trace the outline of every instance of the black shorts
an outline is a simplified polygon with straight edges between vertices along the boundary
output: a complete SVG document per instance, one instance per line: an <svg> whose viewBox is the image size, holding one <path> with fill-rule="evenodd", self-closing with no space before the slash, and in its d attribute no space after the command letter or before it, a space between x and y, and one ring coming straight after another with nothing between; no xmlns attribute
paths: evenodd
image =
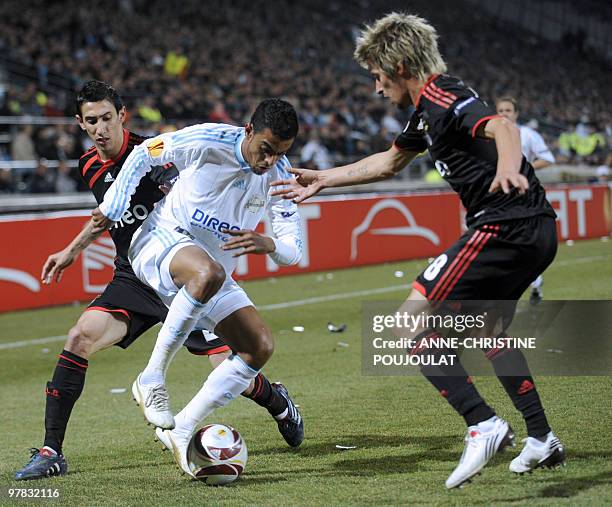
<svg viewBox="0 0 612 507"><path fill-rule="evenodd" d="M413 287L431 301L457 300L518 300L534 279L547 268L554 259L557 248L557 236L555 219L548 216L537 216L529 218L484 225L469 229L449 248L432 262L415 280Z"/></svg>
<svg viewBox="0 0 612 507"><path fill-rule="evenodd" d="M103 293L91 302L86 310L96 310L106 312L123 314L129 320L127 335L116 345L122 348L126 348L151 327L163 321L166 317L168 310L152 289L143 283L132 273L125 271L117 270L112 280L106 287ZM207 342L201 331L194 331L188 337L185 345L191 353L202 355L208 355L230 350L231 349L219 339Z"/></svg>

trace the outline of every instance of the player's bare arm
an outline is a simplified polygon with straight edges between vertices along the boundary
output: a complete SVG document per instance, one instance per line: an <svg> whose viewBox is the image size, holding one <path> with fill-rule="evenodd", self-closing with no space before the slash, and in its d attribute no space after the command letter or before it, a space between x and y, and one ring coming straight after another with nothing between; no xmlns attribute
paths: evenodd
<svg viewBox="0 0 612 507"><path fill-rule="evenodd" d="M535 170L542 169L551 165L553 165L549 161L542 159L537 159L530 163Z"/></svg>
<svg viewBox="0 0 612 507"><path fill-rule="evenodd" d="M96 229L93 218L92 218L72 241L69 245L59 252L50 255L47 259L43 267L41 274L41 279L43 284L50 284L54 278L56 282L60 282L64 270L71 265L80 253L105 231Z"/></svg>
<svg viewBox="0 0 612 507"><path fill-rule="evenodd" d="M271 253L276 250L276 246L271 237L264 235L252 230L230 230L224 229L220 231L233 237L222 245L220 249L227 251L232 250L243 249L232 256L237 257L247 254L258 254L263 255Z"/></svg>
<svg viewBox="0 0 612 507"><path fill-rule="evenodd" d="M110 228L114 222L103 214L97 206L92 212L92 222L93 226L92 233L99 235Z"/></svg>
<svg viewBox="0 0 612 507"><path fill-rule="evenodd" d="M489 192L495 192L501 189L504 193L508 194L514 188L518 189L520 194L524 194L529 188L529 184L527 178L520 173L522 158L519 128L515 124L508 119L499 117L489 120L479 134L489 139L495 139L498 156L497 170L496 175L489 189Z"/></svg>
<svg viewBox="0 0 612 507"><path fill-rule="evenodd" d="M322 171L318 171L294 168L289 171L296 175L295 179L289 179L272 182L271 186L284 187L273 191L271 195L278 195L286 199L290 199L297 203L301 202L314 195L324 188L348 186L369 183L384 180L390 178L401 171L419 153L401 150L393 147L386 151L374 154L354 163L348 165Z"/></svg>

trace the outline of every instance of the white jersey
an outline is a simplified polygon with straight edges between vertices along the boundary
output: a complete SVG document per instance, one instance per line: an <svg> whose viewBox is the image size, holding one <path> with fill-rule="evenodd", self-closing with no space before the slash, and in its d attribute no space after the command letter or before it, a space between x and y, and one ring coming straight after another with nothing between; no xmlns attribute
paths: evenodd
<svg viewBox="0 0 612 507"><path fill-rule="evenodd" d="M125 162L115 182L108 190L99 209L105 216L116 221L122 216L140 180L152 167L172 162L180 172L180 177L169 194L158 203L142 226L142 233L163 234L163 229L178 230L192 237L231 275L236 266L235 251L224 251L219 247L230 238L222 229L235 230L249 229L254 230L268 209L277 248L270 256L278 264L296 264L301 258L302 246L297 205L289 200L270 196L270 182L289 178L290 162L283 156L271 170L262 175L255 174L242 156L241 148L245 135L245 129L228 125L207 123L193 126L171 133L166 133L146 141L134 149Z"/></svg>
<svg viewBox="0 0 612 507"><path fill-rule="evenodd" d="M544 160L551 163L551 164L555 162L554 156L545 143L541 135L530 127L521 125L519 126L522 152L529 163L533 163L536 159Z"/></svg>

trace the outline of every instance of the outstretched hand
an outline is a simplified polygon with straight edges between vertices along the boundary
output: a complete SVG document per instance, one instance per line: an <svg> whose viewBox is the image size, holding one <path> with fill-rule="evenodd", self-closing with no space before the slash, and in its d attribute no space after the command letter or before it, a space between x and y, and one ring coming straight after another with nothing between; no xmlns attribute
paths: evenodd
<svg viewBox="0 0 612 507"><path fill-rule="evenodd" d="M306 169L292 168L288 171L296 176L294 178L274 181L270 185L278 188L270 193L273 196L280 196L284 199L291 200L295 203L299 203L311 197L316 194L323 188L324 188L320 171Z"/></svg>
<svg viewBox="0 0 612 507"><path fill-rule="evenodd" d="M43 267L41 274L41 279L43 284L48 285L54 280L59 283L63 275L63 271L73 263L75 259L75 255L71 253L69 249L66 249L53 254L48 257Z"/></svg>

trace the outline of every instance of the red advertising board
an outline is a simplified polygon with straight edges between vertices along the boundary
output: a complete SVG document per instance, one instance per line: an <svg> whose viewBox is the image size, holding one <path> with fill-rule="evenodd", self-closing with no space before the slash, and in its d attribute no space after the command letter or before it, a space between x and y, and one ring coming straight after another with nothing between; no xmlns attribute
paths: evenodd
<svg viewBox="0 0 612 507"><path fill-rule="evenodd" d="M266 256L241 256L236 273L236 278L249 279L288 274L331 269L434 256L446 249L461 234L463 210L455 193L449 192L403 195L349 196L316 199L300 205L304 254L298 266L279 268ZM89 211L77 211L0 217L0 233L3 243L0 253L0 311L5 311L91 300L101 291L112 276L114 249L109 236L103 236L90 246L65 273L61 283L44 286L40 283L40 273L47 256L64 248L80 230L89 216ZM608 188L602 184L550 188L546 194L558 213L558 231L561 240L599 237L608 234L604 207ZM262 231L269 231L269 224L265 222L258 228Z"/></svg>

